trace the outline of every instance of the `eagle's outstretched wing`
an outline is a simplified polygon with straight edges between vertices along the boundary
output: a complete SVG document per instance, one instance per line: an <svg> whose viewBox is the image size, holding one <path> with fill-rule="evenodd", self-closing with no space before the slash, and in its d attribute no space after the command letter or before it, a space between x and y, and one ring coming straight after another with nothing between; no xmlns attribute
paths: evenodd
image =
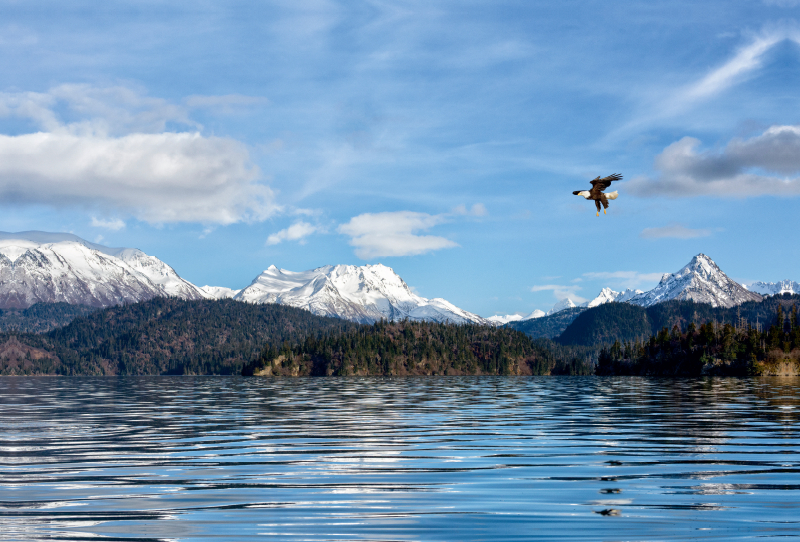
<svg viewBox="0 0 800 542"><path fill-rule="evenodd" d="M598 192L597 193L601 192L611 185L612 181L622 180L622 174L613 174L603 178L598 177L590 182L594 186L591 190L592 193Z"/></svg>

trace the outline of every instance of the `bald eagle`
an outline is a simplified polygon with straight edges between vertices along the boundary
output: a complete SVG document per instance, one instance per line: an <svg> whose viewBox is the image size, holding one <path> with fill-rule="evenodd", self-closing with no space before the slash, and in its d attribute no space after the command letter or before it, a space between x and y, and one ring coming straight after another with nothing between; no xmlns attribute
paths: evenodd
<svg viewBox="0 0 800 542"><path fill-rule="evenodd" d="M594 200L597 210L596 216L599 216L600 209L602 204L605 213L609 205L608 200L615 200L618 196L618 192L616 191L607 194L603 192L606 188L610 186L613 181L622 180L622 174L613 174L603 178L597 177L590 182L593 186L592 190L574 191L573 194L582 196L588 200Z"/></svg>

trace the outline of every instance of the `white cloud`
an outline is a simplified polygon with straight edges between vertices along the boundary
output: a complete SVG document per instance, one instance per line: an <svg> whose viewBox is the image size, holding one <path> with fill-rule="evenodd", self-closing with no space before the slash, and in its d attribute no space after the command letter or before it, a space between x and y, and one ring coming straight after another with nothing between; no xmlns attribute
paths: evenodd
<svg viewBox="0 0 800 542"><path fill-rule="evenodd" d="M119 230L125 227L125 222L120 219L114 219L110 220L98 219L96 217L92 217L91 222L91 226L94 227L109 229L115 231Z"/></svg>
<svg viewBox="0 0 800 542"><path fill-rule="evenodd" d="M417 232L425 231L445 221L443 216L409 211L368 213L354 217L347 223L339 226L338 231L351 237L350 244L356 248L355 254L362 259L368 259L384 256L405 256L422 254L441 249L456 247L456 243L443 237L427 235L417 235Z"/></svg>
<svg viewBox="0 0 800 542"><path fill-rule="evenodd" d="M614 272L592 272L584 273L583 276L589 279L598 279L611 282L612 287L616 289L626 289L630 288L637 289L646 286L650 286L659 281L663 274L661 273L642 273L635 271L616 271Z"/></svg>
<svg viewBox="0 0 800 542"><path fill-rule="evenodd" d="M675 89L674 85L660 83L658 89L654 90L649 100L643 104L644 108L636 118L611 132L607 137L609 142L633 131L640 135L645 126L655 124L692 110L712 98L755 75L764 64L768 53L775 47L786 42L792 42L800 46L800 28L795 22L783 22L765 26L758 35L754 35L748 43L736 51L725 63L708 71L691 82ZM782 1L789 2L795 0L776 0L776 3Z"/></svg>
<svg viewBox="0 0 800 542"><path fill-rule="evenodd" d="M39 131L20 135L0 135L0 198L6 203L96 208L132 216L151 223L190 222L217 224L264 220L278 210L272 189L258 182L261 173L251 162L246 146L231 138L205 136L197 132L166 131L169 124L199 128L188 116L184 107L122 87L95 88L89 85L61 85L44 92L0 93L0 115L29 119ZM61 117L68 113L72 120L66 123Z"/></svg>
<svg viewBox="0 0 800 542"><path fill-rule="evenodd" d="M800 126L772 126L760 135L747 139L734 139L721 151L699 149L701 142L693 137L685 137L667 147L655 160L655 168L660 172L656 178L636 177L625 186L631 193L642 196L660 196L687 197L708 195L722 197L750 197L766 195L783 196L800 196Z"/></svg>
<svg viewBox="0 0 800 542"><path fill-rule="evenodd" d="M795 29L772 29L755 38L752 42L738 51L733 57L720 67L713 70L700 80L683 91L679 97L679 101L692 101L708 97L718 93L738 82L748 73L754 71L762 65L764 54L777 44L787 40L800 44L800 33Z"/></svg>
<svg viewBox="0 0 800 542"><path fill-rule="evenodd" d="M119 86L111 87L96 87L85 84L62 84L42 93L34 92L0 93L0 116L11 116L28 119L44 131L67 131L78 134L85 133L108 135L120 135L132 133L156 133L165 131L169 124L185 126L193 130L202 128L199 124L191 120L185 107L161 99L148 96L137 90ZM70 122L64 121L63 116L70 118Z"/></svg>
<svg viewBox="0 0 800 542"><path fill-rule="evenodd" d="M133 134L118 138L112 137L39 132L17 136L0 135L0 198L11 204L44 204L60 207L65 205L94 206L127 212L141 220L153 223L190 221L223 224L266 219L278 209L271 189L256 182L260 171L250 164L246 148L239 142L226 138L204 137L196 133Z"/></svg>
<svg viewBox="0 0 800 542"><path fill-rule="evenodd" d="M320 231L318 227L304 221L300 221L293 224L289 227L269 236L267 240L267 245L275 245L285 241L294 241L296 240L303 244L306 237L316 232Z"/></svg>
<svg viewBox="0 0 800 542"><path fill-rule="evenodd" d="M575 302L581 303L587 301L587 299L582 297L577 294L578 290L582 289L581 286L575 284L571 285L565 285L550 284L546 285L538 285L531 287L531 292L552 291L555 298L559 301L568 298Z"/></svg>
<svg viewBox="0 0 800 542"><path fill-rule="evenodd" d="M691 238L705 237L710 235L711 231L707 229L692 229L678 223L671 223L666 226L646 228L640 233L640 237L647 239L666 238L688 239Z"/></svg>

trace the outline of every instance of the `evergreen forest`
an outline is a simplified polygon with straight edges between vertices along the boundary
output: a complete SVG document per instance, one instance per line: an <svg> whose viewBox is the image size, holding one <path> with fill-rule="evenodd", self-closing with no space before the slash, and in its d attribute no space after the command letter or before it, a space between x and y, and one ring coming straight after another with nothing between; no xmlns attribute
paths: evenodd
<svg viewBox="0 0 800 542"><path fill-rule="evenodd" d="M338 335L310 336L300 343L294 344L287 342L277 348L271 345L265 348L258 360L244 367L243 375L286 376L409 375L586 375L594 372L589 349L577 347L566 347L547 340L534 340L523 333L509 328L410 321L390 322L382 321L370 326L361 326Z"/></svg>
<svg viewBox="0 0 800 542"><path fill-rule="evenodd" d="M737 322L721 324L713 321L708 321L698 326L692 321L683 333L676 323L671 330L665 327L644 341L616 341L609 347L603 348L598 357L596 374L603 375L692 376L708 375L731 376L784 375L796 375L800 366L800 328L796 303L785 313L783 305L777 304L776 312L767 330L753 325L742 318Z"/></svg>
<svg viewBox="0 0 800 542"><path fill-rule="evenodd" d="M188 301L171 298L155 298L148 301L98 310L74 319L69 325L44 333L0 333L0 374L115 375L206 375L239 374L244 364L258 357L265 345L281 345L285 342L296 343L309 336L344 332L359 325L341 319L320 317L301 309L274 304L256 305L230 300L210 300Z"/></svg>
<svg viewBox="0 0 800 542"><path fill-rule="evenodd" d="M511 328L409 321L385 322L363 325L336 318L319 317L301 309L271 304L258 305L229 300L186 301L173 298L157 298L144 302L98 310L63 304L40 304L24 310L0 311L0 375L259 375L263 376L432 375L639 375L667 376L800 374L800 329L797 312L800 296L783 295L727 309L685 301L672 301L646 308L613 302L590 309L571 309L545 323L530 334ZM553 340L531 335L562 325L564 330Z"/></svg>

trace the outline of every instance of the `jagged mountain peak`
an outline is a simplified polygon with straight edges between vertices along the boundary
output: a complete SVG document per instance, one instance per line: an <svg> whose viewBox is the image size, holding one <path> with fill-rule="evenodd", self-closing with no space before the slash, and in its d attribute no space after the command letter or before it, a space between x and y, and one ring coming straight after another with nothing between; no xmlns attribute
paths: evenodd
<svg viewBox="0 0 800 542"><path fill-rule="evenodd" d="M631 298L629 302L646 307L672 299L687 300L723 307L731 307L747 301L759 301L763 298L758 294L748 290L728 277L711 258L701 253L693 257L688 264L675 273L664 275L659 283L654 289Z"/></svg>
<svg viewBox="0 0 800 542"><path fill-rule="evenodd" d="M551 310L546 313L547 315L551 315L564 310L577 307L578 305L573 302L570 298L566 298L559 301L553 306Z"/></svg>
<svg viewBox="0 0 800 542"><path fill-rule="evenodd" d="M459 323L470 322L486 323L485 319L466 311L441 298L427 299L414 293L397 273L390 267L381 264L363 265L328 265L301 272L290 271L271 266L260 275L246 288L235 295L234 299L255 303L279 303L306 309L319 315L340 317L364 323L371 323L381 319L397 320L401 319L447 321Z"/></svg>
<svg viewBox="0 0 800 542"><path fill-rule="evenodd" d="M25 308L40 302L63 302L102 307L145 300L159 296L177 296L189 299L198 299L204 297L195 286L180 278L169 265L137 249L113 248L92 243L72 234L34 231L16 233L0 232L0 300L0 308Z"/></svg>
<svg viewBox="0 0 800 542"><path fill-rule="evenodd" d="M787 294L800 294L800 283L786 279L776 282L755 282L747 286L747 289L756 293L767 296Z"/></svg>

